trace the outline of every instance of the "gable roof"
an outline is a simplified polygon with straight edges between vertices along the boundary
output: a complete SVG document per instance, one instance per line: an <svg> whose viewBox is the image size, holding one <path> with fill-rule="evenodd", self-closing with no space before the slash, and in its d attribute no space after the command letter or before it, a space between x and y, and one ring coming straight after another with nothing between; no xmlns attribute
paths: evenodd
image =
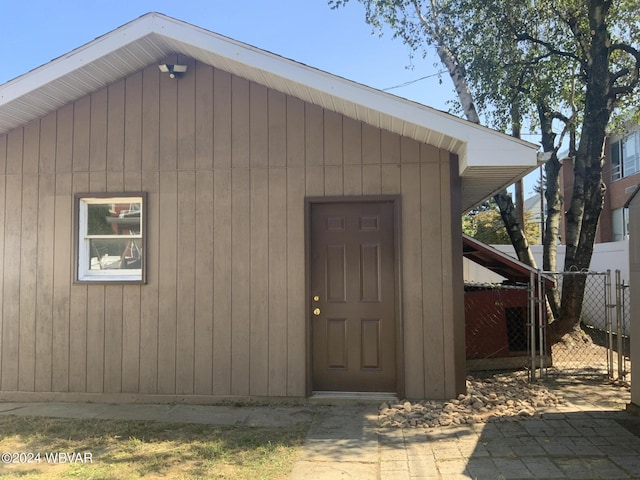
<svg viewBox="0 0 640 480"><path fill-rule="evenodd" d="M87 95L169 56L178 53L300 99L372 125L458 154L460 174L462 178L462 209L467 211L495 192L509 185L538 166L537 146L475 124L438 110L362 85L203 29L157 13L148 13L52 61L0 86L0 135Z"/></svg>

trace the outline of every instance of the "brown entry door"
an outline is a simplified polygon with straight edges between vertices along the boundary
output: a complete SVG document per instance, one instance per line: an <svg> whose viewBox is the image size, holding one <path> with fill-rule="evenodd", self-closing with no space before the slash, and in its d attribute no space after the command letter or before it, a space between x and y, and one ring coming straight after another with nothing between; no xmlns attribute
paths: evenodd
<svg viewBox="0 0 640 480"><path fill-rule="evenodd" d="M311 204L311 297L309 304L311 310L312 334L313 391L396 392L396 305L394 235L394 205L390 202L364 202L358 203Z"/></svg>

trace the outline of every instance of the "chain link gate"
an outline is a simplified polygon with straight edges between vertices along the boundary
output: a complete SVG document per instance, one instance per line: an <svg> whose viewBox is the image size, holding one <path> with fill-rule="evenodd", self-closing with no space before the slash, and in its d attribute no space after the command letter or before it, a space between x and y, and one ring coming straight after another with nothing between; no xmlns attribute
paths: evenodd
<svg viewBox="0 0 640 480"><path fill-rule="evenodd" d="M611 271L605 272L544 272L554 278L560 295L565 278L569 276L582 276L585 282L584 294L578 334L567 335L551 346L552 361L546 373L559 376L565 375L578 376L593 376L605 379L627 380L630 368L629 353L630 344L629 329L630 316L629 303L629 289L620 278L620 272L616 271L615 277L612 279Z"/></svg>
<svg viewBox="0 0 640 480"><path fill-rule="evenodd" d="M615 314L612 319L609 331L609 347L608 370L609 378L624 382L630 382L630 323L631 319L630 304L630 291L629 286L621 276L620 270L615 270L615 284L612 290L612 295L615 288L615 304L610 304L610 308L614 310ZM618 361L614 363L614 351ZM618 368L614 374L614 364Z"/></svg>
<svg viewBox="0 0 640 480"><path fill-rule="evenodd" d="M568 277L581 278L584 282L584 293L581 314L579 323L580 327L575 333L566 335L551 346L551 364L546 373L551 375L592 376L606 378L608 374L608 345L607 334L610 330L609 326L611 317L609 295L610 297L610 274L599 272L544 272L554 278L559 295L561 296L563 284Z"/></svg>

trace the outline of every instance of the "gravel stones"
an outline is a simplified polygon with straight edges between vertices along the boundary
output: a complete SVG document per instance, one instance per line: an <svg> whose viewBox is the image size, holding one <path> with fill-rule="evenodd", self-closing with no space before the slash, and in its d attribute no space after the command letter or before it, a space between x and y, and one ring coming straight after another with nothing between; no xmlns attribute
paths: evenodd
<svg viewBox="0 0 640 480"><path fill-rule="evenodd" d="M563 398L559 395L551 392L539 383L531 383L523 378L505 375L479 379L466 377L467 393L447 401L426 401L412 402L404 400L397 404L390 405L385 402L379 406L378 423L380 427L391 428L406 428L417 427L430 428L453 425L470 424L523 419L534 416L542 409L564 404Z"/></svg>

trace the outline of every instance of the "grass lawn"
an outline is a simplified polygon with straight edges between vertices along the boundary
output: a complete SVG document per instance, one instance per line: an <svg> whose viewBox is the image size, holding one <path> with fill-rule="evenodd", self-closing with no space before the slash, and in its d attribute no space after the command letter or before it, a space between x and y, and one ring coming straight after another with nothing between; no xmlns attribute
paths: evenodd
<svg viewBox="0 0 640 480"><path fill-rule="evenodd" d="M300 424L287 428L230 427L211 425L160 423L145 421L90 420L8 416L0 416L0 452L3 462L0 466L0 478L43 479L131 479L140 478L193 479L200 478L223 479L287 479L310 424ZM51 460L54 453L58 453L57 461Z"/></svg>

